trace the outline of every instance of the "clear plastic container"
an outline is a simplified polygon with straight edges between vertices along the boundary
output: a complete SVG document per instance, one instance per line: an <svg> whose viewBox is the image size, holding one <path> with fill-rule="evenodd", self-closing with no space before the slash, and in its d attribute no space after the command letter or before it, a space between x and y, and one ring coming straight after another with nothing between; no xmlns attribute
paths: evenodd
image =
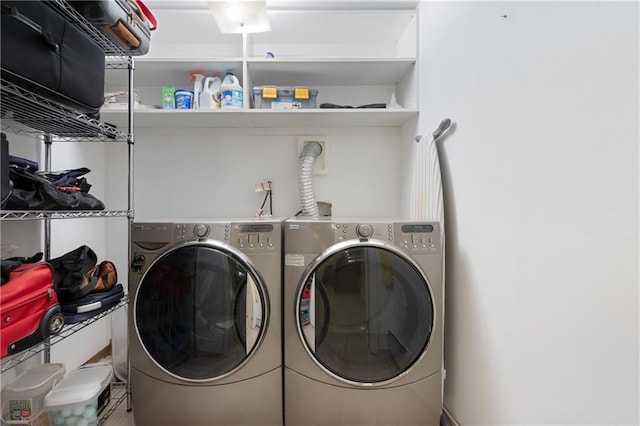
<svg viewBox="0 0 640 426"><path fill-rule="evenodd" d="M97 425L101 414L110 402L111 380L113 372L111 365L99 365L101 366L83 367L71 372L50 392L46 396L44 402L45 409L48 413L51 426L64 425L93 426Z"/></svg>
<svg viewBox="0 0 640 426"><path fill-rule="evenodd" d="M5 387L2 391L2 419L4 424L42 424L40 416L43 410L45 397L57 383L63 380L66 371L64 364L56 363L44 364L26 371L18 376L8 384Z"/></svg>

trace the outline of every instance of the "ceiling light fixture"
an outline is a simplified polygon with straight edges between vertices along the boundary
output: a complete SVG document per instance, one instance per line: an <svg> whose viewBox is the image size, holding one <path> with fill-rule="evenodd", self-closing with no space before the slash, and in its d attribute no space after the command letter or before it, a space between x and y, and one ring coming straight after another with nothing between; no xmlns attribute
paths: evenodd
<svg viewBox="0 0 640 426"><path fill-rule="evenodd" d="M267 15L266 0L218 0L206 2L219 28L220 32L225 33L250 33L270 31L270 26Z"/></svg>

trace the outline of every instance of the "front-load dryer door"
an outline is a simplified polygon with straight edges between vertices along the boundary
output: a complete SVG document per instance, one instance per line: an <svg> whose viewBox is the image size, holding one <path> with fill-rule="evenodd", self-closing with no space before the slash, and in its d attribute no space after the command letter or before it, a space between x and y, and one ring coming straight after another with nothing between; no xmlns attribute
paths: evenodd
<svg viewBox="0 0 640 426"><path fill-rule="evenodd" d="M134 323L140 341L147 354L158 367L171 376L187 381L202 382L223 378L240 368L256 351L264 334L269 313L267 294L263 280L248 258L234 248L215 241L206 241L181 245L169 250L155 260L146 271L138 287L134 302Z"/></svg>
<svg viewBox="0 0 640 426"><path fill-rule="evenodd" d="M432 292L426 275L412 259L394 246L376 240L362 241L354 240L336 244L314 260L305 271L297 291L296 306L297 328L307 352L324 371L339 380L350 384L370 386L386 384L403 376L421 359L429 343L434 323L434 309Z"/></svg>

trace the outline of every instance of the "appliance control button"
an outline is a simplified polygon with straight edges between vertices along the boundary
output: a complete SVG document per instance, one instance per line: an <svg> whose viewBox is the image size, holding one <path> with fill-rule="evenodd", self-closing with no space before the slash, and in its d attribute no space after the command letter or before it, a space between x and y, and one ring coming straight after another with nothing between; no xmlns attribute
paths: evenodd
<svg viewBox="0 0 640 426"><path fill-rule="evenodd" d="M357 235L363 238L367 238L373 235L373 229L372 225L368 224L361 224L357 225L356 230Z"/></svg>
<svg viewBox="0 0 640 426"><path fill-rule="evenodd" d="M203 224L198 224L194 226L193 232L196 237L201 238L205 237L207 236L209 232L209 228L207 225Z"/></svg>

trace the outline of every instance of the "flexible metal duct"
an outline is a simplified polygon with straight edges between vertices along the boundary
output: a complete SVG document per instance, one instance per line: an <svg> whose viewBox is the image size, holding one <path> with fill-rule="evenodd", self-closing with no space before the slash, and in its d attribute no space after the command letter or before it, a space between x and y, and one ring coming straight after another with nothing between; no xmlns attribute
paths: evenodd
<svg viewBox="0 0 640 426"><path fill-rule="evenodd" d="M319 212L315 196L314 187L314 172L316 160L322 151L322 146L317 142L312 141L305 144L303 149L299 156L298 179L298 184L302 210L301 216L319 217Z"/></svg>

